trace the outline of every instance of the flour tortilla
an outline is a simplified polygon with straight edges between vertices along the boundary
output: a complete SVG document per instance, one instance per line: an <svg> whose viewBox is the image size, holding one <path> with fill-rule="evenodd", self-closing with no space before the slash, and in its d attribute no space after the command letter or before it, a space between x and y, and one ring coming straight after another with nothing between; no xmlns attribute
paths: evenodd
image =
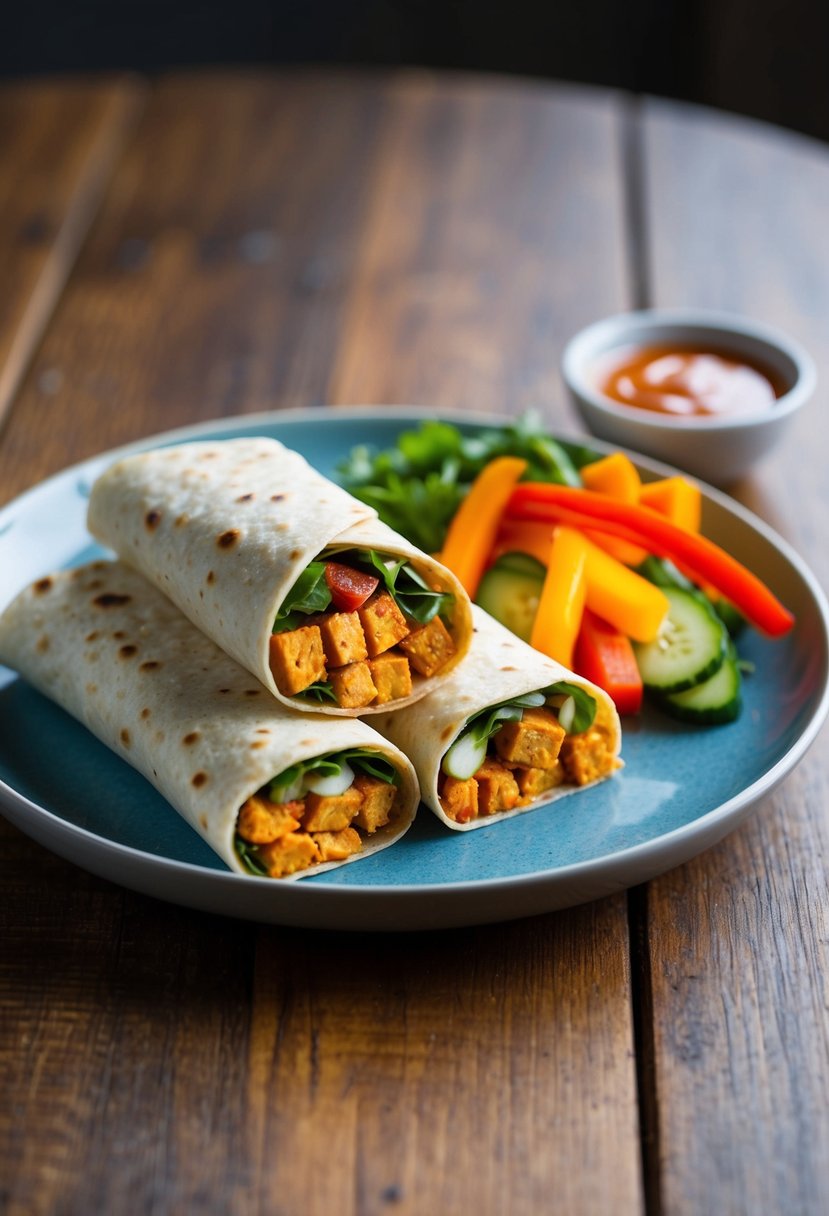
<svg viewBox="0 0 829 1216"><path fill-rule="evenodd" d="M269 643L278 608L302 571L323 549L372 548L395 557L405 557L431 584L455 595L451 628L457 652L441 672L428 679L413 673L412 695L395 702L396 709L415 702L448 677L467 651L471 637L469 598L453 574L378 520L376 512L315 471L299 454L268 438L244 438L235 440L189 443L131 456L110 467L93 485L87 523L94 536L142 573L177 604L187 617L285 704L304 711L351 717L386 711L385 705L349 709L280 694L269 667Z"/></svg>
<svg viewBox="0 0 829 1216"><path fill-rule="evenodd" d="M247 874L233 849L237 813L244 802L272 778L299 761L351 747L370 747L391 761L401 778L398 811L394 822L363 838L363 850L347 860L356 861L394 843L410 825L418 805L418 786L412 766L400 751L360 720L313 718L284 709L241 667L221 652L139 574L120 562L101 561L42 579L21 593L0 618L0 661L18 671L25 679L73 715L123 759L141 772L234 871ZM317 864L291 877L309 876L345 863L338 861Z"/></svg>
<svg viewBox="0 0 829 1216"><path fill-rule="evenodd" d="M558 681L567 681L588 689L597 700L596 723L607 728L613 742L612 752L618 758L621 748L621 726L615 706L606 692L526 644L477 606L473 605L474 634L469 654L448 680L416 705L394 713L389 712L373 721L377 729L409 756L413 763L420 783L422 799L449 828L463 831L485 826L552 802L587 786L563 785L545 792L527 805L492 816L481 817L464 824L451 820L441 807L437 790L442 758L470 718L483 710L527 693L541 690Z"/></svg>

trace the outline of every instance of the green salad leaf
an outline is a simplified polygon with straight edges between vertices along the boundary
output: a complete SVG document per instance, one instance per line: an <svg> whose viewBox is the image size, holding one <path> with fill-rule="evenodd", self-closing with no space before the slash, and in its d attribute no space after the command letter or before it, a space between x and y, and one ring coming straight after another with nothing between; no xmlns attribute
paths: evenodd
<svg viewBox="0 0 829 1216"><path fill-rule="evenodd" d="M304 777L311 773L326 777L339 775L345 763L356 770L377 778L389 784L398 785L399 775L389 760L370 749L356 747L298 762L278 774L268 785L268 798L277 804L301 796L301 789Z"/></svg>
<svg viewBox="0 0 829 1216"><path fill-rule="evenodd" d="M235 849L240 860L248 872L256 876L267 877L269 872L260 860L257 846L247 841L237 833L235 840Z"/></svg>
<svg viewBox="0 0 829 1216"><path fill-rule="evenodd" d="M303 623L304 617L315 612L323 611L330 605L332 596L325 579L325 563L318 559L309 564L296 581L278 610L272 631L276 633L294 629Z"/></svg>
<svg viewBox="0 0 829 1216"><path fill-rule="evenodd" d="M341 482L351 493L377 510L380 518L427 552L438 552L442 546L447 527L476 476L493 458L508 454L527 460L525 479L580 486L578 467L596 454L562 444L545 433L539 416L529 412L508 426L483 428L471 435L451 424L429 419L416 429L401 432L394 447L377 451L365 445L355 447L338 469Z"/></svg>
<svg viewBox="0 0 829 1216"><path fill-rule="evenodd" d="M413 567L403 558L386 565L380 553L371 550L358 552L356 556L360 565L369 565L379 573L386 589L403 613L423 626L440 613L446 612L455 600L452 594L433 590Z"/></svg>

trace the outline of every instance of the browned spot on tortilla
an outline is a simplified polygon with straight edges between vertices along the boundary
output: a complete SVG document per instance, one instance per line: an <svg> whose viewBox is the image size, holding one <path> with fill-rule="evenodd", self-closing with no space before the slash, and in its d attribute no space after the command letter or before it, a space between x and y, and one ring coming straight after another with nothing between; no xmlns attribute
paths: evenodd
<svg viewBox="0 0 829 1216"><path fill-rule="evenodd" d="M133 657L137 652L138 648L134 645L130 644L125 644L119 648L118 654L120 658L127 659Z"/></svg>
<svg viewBox="0 0 829 1216"><path fill-rule="evenodd" d="M107 565L106 561L102 560L97 560L89 567L91 570L100 571L104 570Z"/></svg>
<svg viewBox="0 0 829 1216"><path fill-rule="evenodd" d="M241 496L236 499L237 502L247 502L253 500L255 496L253 493L248 493Z"/></svg>
<svg viewBox="0 0 829 1216"><path fill-rule="evenodd" d="M286 522L282 522L276 525L276 530L283 532L287 531L290 525Z"/></svg>
<svg viewBox="0 0 829 1216"><path fill-rule="evenodd" d="M143 707L140 713L141 719L145 720L149 718L151 714L151 710L147 707Z"/></svg>
<svg viewBox="0 0 829 1216"><path fill-rule="evenodd" d="M190 746L197 742L200 737L200 732L196 731L193 731L184 736L182 742L186 745Z"/></svg>
<svg viewBox="0 0 829 1216"><path fill-rule="evenodd" d="M289 555L289 559L293 561L300 557L302 552L299 548L291 550Z"/></svg>
<svg viewBox="0 0 829 1216"><path fill-rule="evenodd" d="M50 644L50 640L47 635L43 635L37 640L36 647L37 651L42 654L49 650Z"/></svg>
<svg viewBox="0 0 829 1216"><path fill-rule="evenodd" d="M189 521L189 516L185 513L178 515L174 521L174 527L182 527L186 525Z"/></svg>
<svg viewBox="0 0 829 1216"><path fill-rule="evenodd" d="M259 696L261 690L257 689L246 689L244 695L251 697Z"/></svg>
<svg viewBox="0 0 829 1216"><path fill-rule="evenodd" d="M86 657L87 661L92 662L96 662L99 657L99 653L95 651L87 652Z"/></svg>
<svg viewBox="0 0 829 1216"><path fill-rule="evenodd" d="M50 577L44 577L36 582L33 586L34 593L39 595L44 594L53 588L53 579Z"/></svg>
<svg viewBox="0 0 829 1216"><path fill-rule="evenodd" d="M87 590L96 590L103 586L103 582L99 579L91 580L87 585Z"/></svg>
<svg viewBox="0 0 829 1216"><path fill-rule="evenodd" d="M117 630L112 633L112 638L116 640L120 640L126 637L126 633L122 630Z"/></svg>
<svg viewBox="0 0 829 1216"><path fill-rule="evenodd" d="M200 589L199 591L199 595L200 599L203 599L204 597L204 593L203 589Z"/></svg>
<svg viewBox="0 0 829 1216"><path fill-rule="evenodd" d="M98 596L92 601L94 605L103 608L107 608L120 606L130 602L132 596L114 593L105 593Z"/></svg>
<svg viewBox="0 0 829 1216"><path fill-rule="evenodd" d="M220 694L226 694L231 692L232 691L228 688L221 688L218 690Z"/></svg>
<svg viewBox="0 0 829 1216"><path fill-rule="evenodd" d="M281 502L286 498L285 494L276 494L271 496L271 502Z"/></svg>
<svg viewBox="0 0 829 1216"><path fill-rule="evenodd" d="M507 665L501 667L500 670L505 671L514 671L519 670L514 666Z"/></svg>
<svg viewBox="0 0 829 1216"><path fill-rule="evenodd" d="M229 549L235 546L238 542L241 535L238 529L229 529L217 537L217 546L222 549Z"/></svg>
<svg viewBox="0 0 829 1216"><path fill-rule="evenodd" d="M202 814L199 818L199 822L201 826L206 831L208 827L208 822L206 814Z"/></svg>
<svg viewBox="0 0 829 1216"><path fill-rule="evenodd" d="M86 636L85 641L90 642L94 641L100 636L99 631L93 630Z"/></svg>
<svg viewBox="0 0 829 1216"><path fill-rule="evenodd" d="M144 520L145 526L149 532L156 530L160 523L162 516L160 511L156 510L150 510L145 515Z"/></svg>
<svg viewBox="0 0 829 1216"><path fill-rule="evenodd" d="M125 728L120 731L120 738L125 747L129 747L131 744L131 739L130 732Z"/></svg>
<svg viewBox="0 0 829 1216"><path fill-rule="evenodd" d="M216 458L217 454L215 451L208 451L200 454L199 459L204 460L212 459Z"/></svg>
<svg viewBox="0 0 829 1216"><path fill-rule="evenodd" d="M445 741L449 739L452 735L455 729L450 725L443 729L440 736L441 741Z"/></svg>
<svg viewBox="0 0 829 1216"><path fill-rule="evenodd" d="M200 771L194 774L191 780L191 784L196 788L200 788L207 782L208 778L207 773Z"/></svg>
<svg viewBox="0 0 829 1216"><path fill-rule="evenodd" d="M144 672L155 670L161 667L162 665L159 661L153 660L149 660L139 664L139 671Z"/></svg>
<svg viewBox="0 0 829 1216"><path fill-rule="evenodd" d="M267 728L257 728L257 729L256 733L261 734L269 734L271 729Z"/></svg>
<svg viewBox="0 0 829 1216"><path fill-rule="evenodd" d="M207 572L206 581L209 584L213 584L215 581L215 573L211 570Z"/></svg>
<svg viewBox="0 0 829 1216"><path fill-rule="evenodd" d="M254 741L249 745L251 750L261 749L266 746L266 742L259 740L261 741Z"/></svg>
<svg viewBox="0 0 829 1216"><path fill-rule="evenodd" d="M155 733L155 738L156 742L160 743L164 741L165 737L165 732L162 730L157 730Z"/></svg>
<svg viewBox="0 0 829 1216"><path fill-rule="evenodd" d="M85 688L87 693L91 695L97 692L98 688L97 684L91 682L86 684Z"/></svg>

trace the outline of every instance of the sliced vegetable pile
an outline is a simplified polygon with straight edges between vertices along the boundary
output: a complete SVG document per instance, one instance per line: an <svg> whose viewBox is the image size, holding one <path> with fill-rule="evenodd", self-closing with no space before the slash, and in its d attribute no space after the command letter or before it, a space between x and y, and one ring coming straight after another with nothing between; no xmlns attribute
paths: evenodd
<svg viewBox="0 0 829 1216"><path fill-rule="evenodd" d="M794 617L758 577L701 533L702 495L696 483L679 475L643 484L632 461L621 451L604 457L545 437L530 419L516 425L467 437L449 424L430 422L400 437L397 448L372 456L364 449L355 450L343 471L348 489L377 508L382 518L437 555L457 576L473 599L532 646L606 689L623 715L639 712L645 691L662 710L681 720L700 723L726 723L740 714L743 671L733 640L746 622L767 636L781 637L794 625ZM410 509L417 515L417 535L409 518Z"/></svg>

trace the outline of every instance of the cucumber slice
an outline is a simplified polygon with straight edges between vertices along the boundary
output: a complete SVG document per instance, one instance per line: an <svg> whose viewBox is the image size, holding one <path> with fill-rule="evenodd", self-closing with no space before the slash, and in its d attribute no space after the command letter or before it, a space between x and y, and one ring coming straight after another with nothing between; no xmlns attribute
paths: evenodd
<svg viewBox="0 0 829 1216"><path fill-rule="evenodd" d="M734 720L739 716L742 706L742 678L737 662L729 656L715 674L699 684L687 690L662 697L659 702L661 708L670 715L684 722L702 724L723 724Z"/></svg>
<svg viewBox="0 0 829 1216"><path fill-rule="evenodd" d="M522 640L529 642L545 577L545 567L532 556L520 553L510 553L504 555L490 567L481 580L476 597L476 603Z"/></svg>
<svg viewBox="0 0 829 1216"><path fill-rule="evenodd" d="M353 784L355 775L353 770L347 763L342 762L338 772L328 775L323 775L313 772L307 773L304 778L304 785L306 789L322 797L333 796L338 796L346 792Z"/></svg>
<svg viewBox="0 0 829 1216"><path fill-rule="evenodd" d="M450 776L460 780L466 780L474 775L485 761L487 752L488 736L482 738L469 733L459 737L450 747L444 756L442 763L443 770Z"/></svg>
<svg viewBox="0 0 829 1216"><path fill-rule="evenodd" d="M711 606L695 593L680 588L662 587L669 601L669 611L658 637L650 643L634 643L634 652L644 685L649 689L665 693L672 693L691 688L712 676L725 661L729 642L727 630Z"/></svg>

